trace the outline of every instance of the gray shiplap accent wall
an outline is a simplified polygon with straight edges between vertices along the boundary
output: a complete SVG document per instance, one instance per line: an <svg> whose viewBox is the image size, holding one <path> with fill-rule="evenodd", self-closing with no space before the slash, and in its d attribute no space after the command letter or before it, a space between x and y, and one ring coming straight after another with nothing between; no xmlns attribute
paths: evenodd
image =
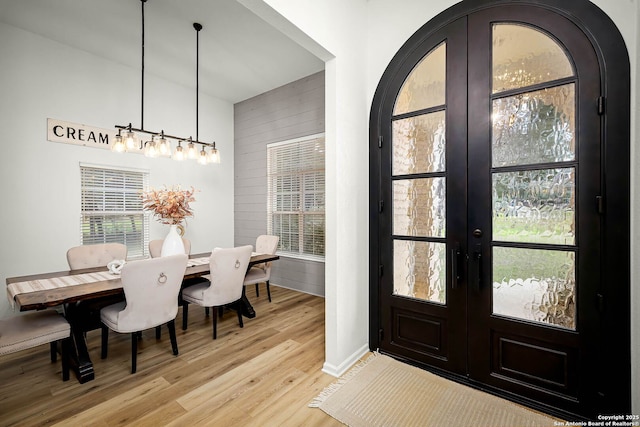
<svg viewBox="0 0 640 427"><path fill-rule="evenodd" d="M266 148L267 144L325 132L325 73L322 71L234 105L234 155L235 228L234 233L236 246L249 244L255 245L256 236L267 233L267 213ZM281 257L279 261L273 263L271 277L272 284L324 296L324 263ZM248 290L251 298L254 291Z"/></svg>

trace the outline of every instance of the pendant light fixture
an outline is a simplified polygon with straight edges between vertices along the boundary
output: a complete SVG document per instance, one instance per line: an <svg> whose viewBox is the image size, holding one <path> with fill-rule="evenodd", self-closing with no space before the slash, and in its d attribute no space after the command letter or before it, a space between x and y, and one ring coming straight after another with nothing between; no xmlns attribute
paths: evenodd
<svg viewBox="0 0 640 427"><path fill-rule="evenodd" d="M114 152L137 152L142 151L147 157L170 157L178 161L186 159L197 159L199 164L220 163L220 158L215 142L211 143L203 142L199 140L199 43L199 31L203 28L201 24L195 22L193 26L196 31L196 137L194 141L192 137L184 138L167 134L163 130L157 132L144 129L144 45L145 39L144 22L144 7L147 0L140 0L141 4L142 32L141 55L141 111L140 128L134 128L132 124L115 126L118 131L111 148ZM177 141L177 146L172 154L170 139ZM149 135L150 139L144 142L138 134ZM211 146L209 153L205 150ZM200 146L200 152L196 146ZM186 144L186 149L182 144Z"/></svg>

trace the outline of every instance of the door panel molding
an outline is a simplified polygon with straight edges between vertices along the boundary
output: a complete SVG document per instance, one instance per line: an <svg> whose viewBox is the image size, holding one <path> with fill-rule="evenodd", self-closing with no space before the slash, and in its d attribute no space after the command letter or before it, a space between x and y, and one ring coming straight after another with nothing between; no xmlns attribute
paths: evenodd
<svg viewBox="0 0 640 427"><path fill-rule="evenodd" d="M572 367L578 364L577 351L570 347L560 348L556 347L551 348L543 342L533 340L528 337L520 337L513 334L504 335L494 330L491 335L495 344L493 347L498 350L492 355L492 375L500 375L514 381L519 381L525 386L536 386L547 391L561 393L577 400L577 393L575 381L575 377L571 375ZM538 369L541 365L533 365L525 363L532 359L547 359L543 366L551 369Z"/></svg>
<svg viewBox="0 0 640 427"><path fill-rule="evenodd" d="M416 312L394 309L393 314L395 318L393 334L391 338L391 345L400 347L411 352L419 352L428 357L432 357L446 362L448 352L446 336L443 332L446 328L446 321L440 318L431 316L426 316L420 313Z"/></svg>

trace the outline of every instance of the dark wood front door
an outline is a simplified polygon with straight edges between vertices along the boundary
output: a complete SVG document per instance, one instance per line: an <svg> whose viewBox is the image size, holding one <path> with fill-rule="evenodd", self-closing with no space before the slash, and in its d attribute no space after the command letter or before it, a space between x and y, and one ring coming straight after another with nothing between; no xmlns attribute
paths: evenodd
<svg viewBox="0 0 640 427"><path fill-rule="evenodd" d="M592 417L611 409L604 394L601 346L606 331L602 308L606 269L605 170L606 143L604 71L591 39L567 17L539 5L499 5L457 14L435 29L413 37L394 60L382 79L372 110L372 198L372 311L373 340L381 351L424 365L448 375L549 410Z"/></svg>

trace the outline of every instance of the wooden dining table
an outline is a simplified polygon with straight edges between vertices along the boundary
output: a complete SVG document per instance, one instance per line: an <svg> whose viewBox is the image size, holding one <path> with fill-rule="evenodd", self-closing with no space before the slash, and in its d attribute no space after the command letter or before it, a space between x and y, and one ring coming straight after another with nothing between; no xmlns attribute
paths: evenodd
<svg viewBox="0 0 640 427"><path fill-rule="evenodd" d="M48 308L62 306L66 317L71 326L71 337L73 343L70 356L70 366L75 372L79 382L84 383L95 378L93 364L88 353L85 334L87 331L99 328L99 315L96 324L95 313L90 313L86 308L94 302L111 298L115 300L124 296L120 275L113 275L113 278L68 286L42 290L34 290L14 295L12 303L21 311L40 310ZM6 278L6 285L49 279L62 278L90 273L107 271L106 267L93 268L54 272ZM197 278L210 273L210 263L202 262L211 253L190 254L190 260L200 260L197 264L189 263L186 269L183 284ZM253 253L251 257L248 268L258 264L279 260L279 255ZM243 288L242 307L242 314L248 317L255 317L255 311L246 297Z"/></svg>

